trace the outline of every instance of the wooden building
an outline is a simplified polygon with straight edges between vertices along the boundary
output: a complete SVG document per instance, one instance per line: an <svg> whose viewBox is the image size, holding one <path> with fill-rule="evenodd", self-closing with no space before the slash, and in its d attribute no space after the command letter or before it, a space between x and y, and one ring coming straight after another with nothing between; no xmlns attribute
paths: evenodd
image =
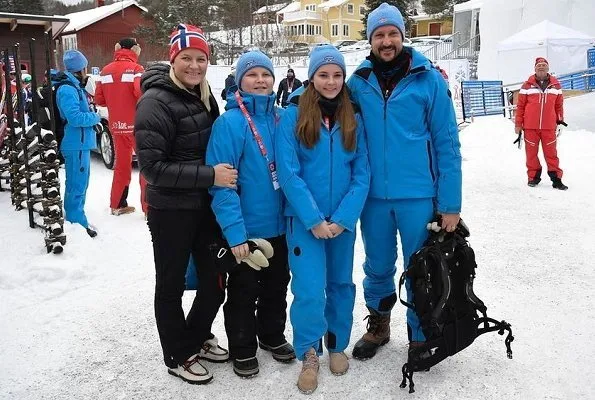
<svg viewBox="0 0 595 400"><path fill-rule="evenodd" d="M89 61L90 71L92 67L101 68L112 60L116 42L125 37L135 37L142 48L141 59L146 60L158 60L166 58L167 49L148 46L141 37L136 37L135 30L138 26L149 26L154 23L148 18L143 17L148 10L141 6L134 0L126 0L109 5L105 5L100 1L98 7L89 10L68 14L64 17L70 19L70 23L60 35L61 50L77 49L85 54Z"/></svg>
<svg viewBox="0 0 595 400"><path fill-rule="evenodd" d="M35 62L37 79L41 82L43 78L44 70L46 66L45 47L45 32L48 32L54 38L59 35L68 24L68 18L64 17L9 13L0 12L0 50L9 49L9 55L12 55L12 50L16 42L20 44L20 56L21 70L30 71L31 63L31 59L29 49L29 42L33 37L35 40ZM52 57L53 66L55 66L55 58ZM52 46L54 42L52 39Z"/></svg>

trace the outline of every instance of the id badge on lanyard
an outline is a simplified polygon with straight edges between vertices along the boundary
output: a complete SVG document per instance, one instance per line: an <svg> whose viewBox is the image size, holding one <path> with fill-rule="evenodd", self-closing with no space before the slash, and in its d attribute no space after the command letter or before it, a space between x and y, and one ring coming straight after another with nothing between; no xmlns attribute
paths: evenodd
<svg viewBox="0 0 595 400"><path fill-rule="evenodd" d="M272 181L273 185L275 191L280 189L280 185L278 179L277 171L276 169L276 165L274 161L268 161L268 166Z"/></svg>
<svg viewBox="0 0 595 400"><path fill-rule="evenodd" d="M268 157L268 153L263 140L258 131L242 100L241 96L239 95L239 91L236 91L235 94L236 100L250 127L254 138L258 145L260 152L267 162L267 166L270 174L274 190L279 190L280 188L275 161L271 161Z"/></svg>

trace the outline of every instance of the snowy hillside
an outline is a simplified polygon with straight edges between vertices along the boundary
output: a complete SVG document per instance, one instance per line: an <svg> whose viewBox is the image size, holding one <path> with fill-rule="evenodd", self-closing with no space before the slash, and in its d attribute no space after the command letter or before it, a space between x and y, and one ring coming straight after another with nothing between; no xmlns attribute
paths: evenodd
<svg viewBox="0 0 595 400"><path fill-rule="evenodd" d="M154 270L149 232L141 213L119 217L109 216L109 191L112 175L97 158L93 160L87 207L89 220L98 228L99 236L91 240L80 227L65 224L68 242L63 255L45 255L41 231L28 229L26 212L12 211L9 193L0 193L0 299L0 399L30 400L51 399L186 399L191 400L210 399L309 399L316 400L373 399L377 400L400 399L595 399L593 374L595 317L594 300L595 219L593 174L595 170L595 93L566 101L568 128L559 139L559 153L568 192L554 191L545 179L537 188L527 188L523 153L514 146L513 123L501 117L478 118L461 133L464 175L463 217L471 229L471 244L476 251L478 264L476 293L487 304L490 317L510 321L514 330L513 360L507 359L503 338L495 333L481 337L469 348L426 372L415 374L416 394L410 395L399 387L401 367L406 357L407 341L403 306L396 305L391 323L392 339L373 360L361 362L352 359L349 373L337 378L328 371L328 357L322 357L319 389L310 397L300 394L295 386L300 363L284 365L273 362L269 354L259 351L260 375L248 381L235 377L230 364L207 364L214 374L213 382L204 386L191 386L167 374L162 358L153 312ZM357 289L352 346L365 330L365 310L361 286L363 253L361 240L357 242L354 273ZM221 312L212 328L224 346L226 342ZM138 187L132 184L129 199L138 208ZM183 303L188 307L195 293L187 292ZM286 333L291 337L291 326L288 322Z"/></svg>

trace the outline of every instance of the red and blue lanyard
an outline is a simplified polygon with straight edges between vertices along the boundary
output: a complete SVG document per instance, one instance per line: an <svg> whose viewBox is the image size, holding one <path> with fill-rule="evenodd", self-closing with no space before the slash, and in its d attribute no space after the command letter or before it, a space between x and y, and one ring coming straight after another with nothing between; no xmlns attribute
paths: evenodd
<svg viewBox="0 0 595 400"><path fill-rule="evenodd" d="M267 150L263 140L258 130L246 108L244 104L243 105L243 100L238 91L235 92L235 97L240 109L242 112L248 123L254 138L256 141L262 156L265 158L270 174L274 190L278 190L280 187L277 174L275 161L269 159Z"/></svg>

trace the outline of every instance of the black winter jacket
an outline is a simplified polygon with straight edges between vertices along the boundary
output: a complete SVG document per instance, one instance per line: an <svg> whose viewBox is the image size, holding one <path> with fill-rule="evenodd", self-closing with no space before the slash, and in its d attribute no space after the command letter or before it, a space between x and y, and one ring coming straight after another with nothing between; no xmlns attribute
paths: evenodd
<svg viewBox="0 0 595 400"><path fill-rule="evenodd" d="M211 94L210 99L211 113L207 110L200 98L176 86L169 76L170 65L156 64L147 69L141 78L141 86L143 94L137 105L135 124L136 149L140 171L147 180L146 198L149 206L158 209L202 210L210 207L210 197L207 190L214 182L214 167L205 165L205 156L212 125L219 114L217 103Z"/></svg>
<svg viewBox="0 0 595 400"><path fill-rule="evenodd" d="M284 108L288 106L288 98L290 94L295 91L302 86L302 82L298 79L294 77L293 79L293 83L291 92L289 91L288 84L288 79L286 78L282 79L278 87L276 100L278 104L281 100L281 106Z"/></svg>

